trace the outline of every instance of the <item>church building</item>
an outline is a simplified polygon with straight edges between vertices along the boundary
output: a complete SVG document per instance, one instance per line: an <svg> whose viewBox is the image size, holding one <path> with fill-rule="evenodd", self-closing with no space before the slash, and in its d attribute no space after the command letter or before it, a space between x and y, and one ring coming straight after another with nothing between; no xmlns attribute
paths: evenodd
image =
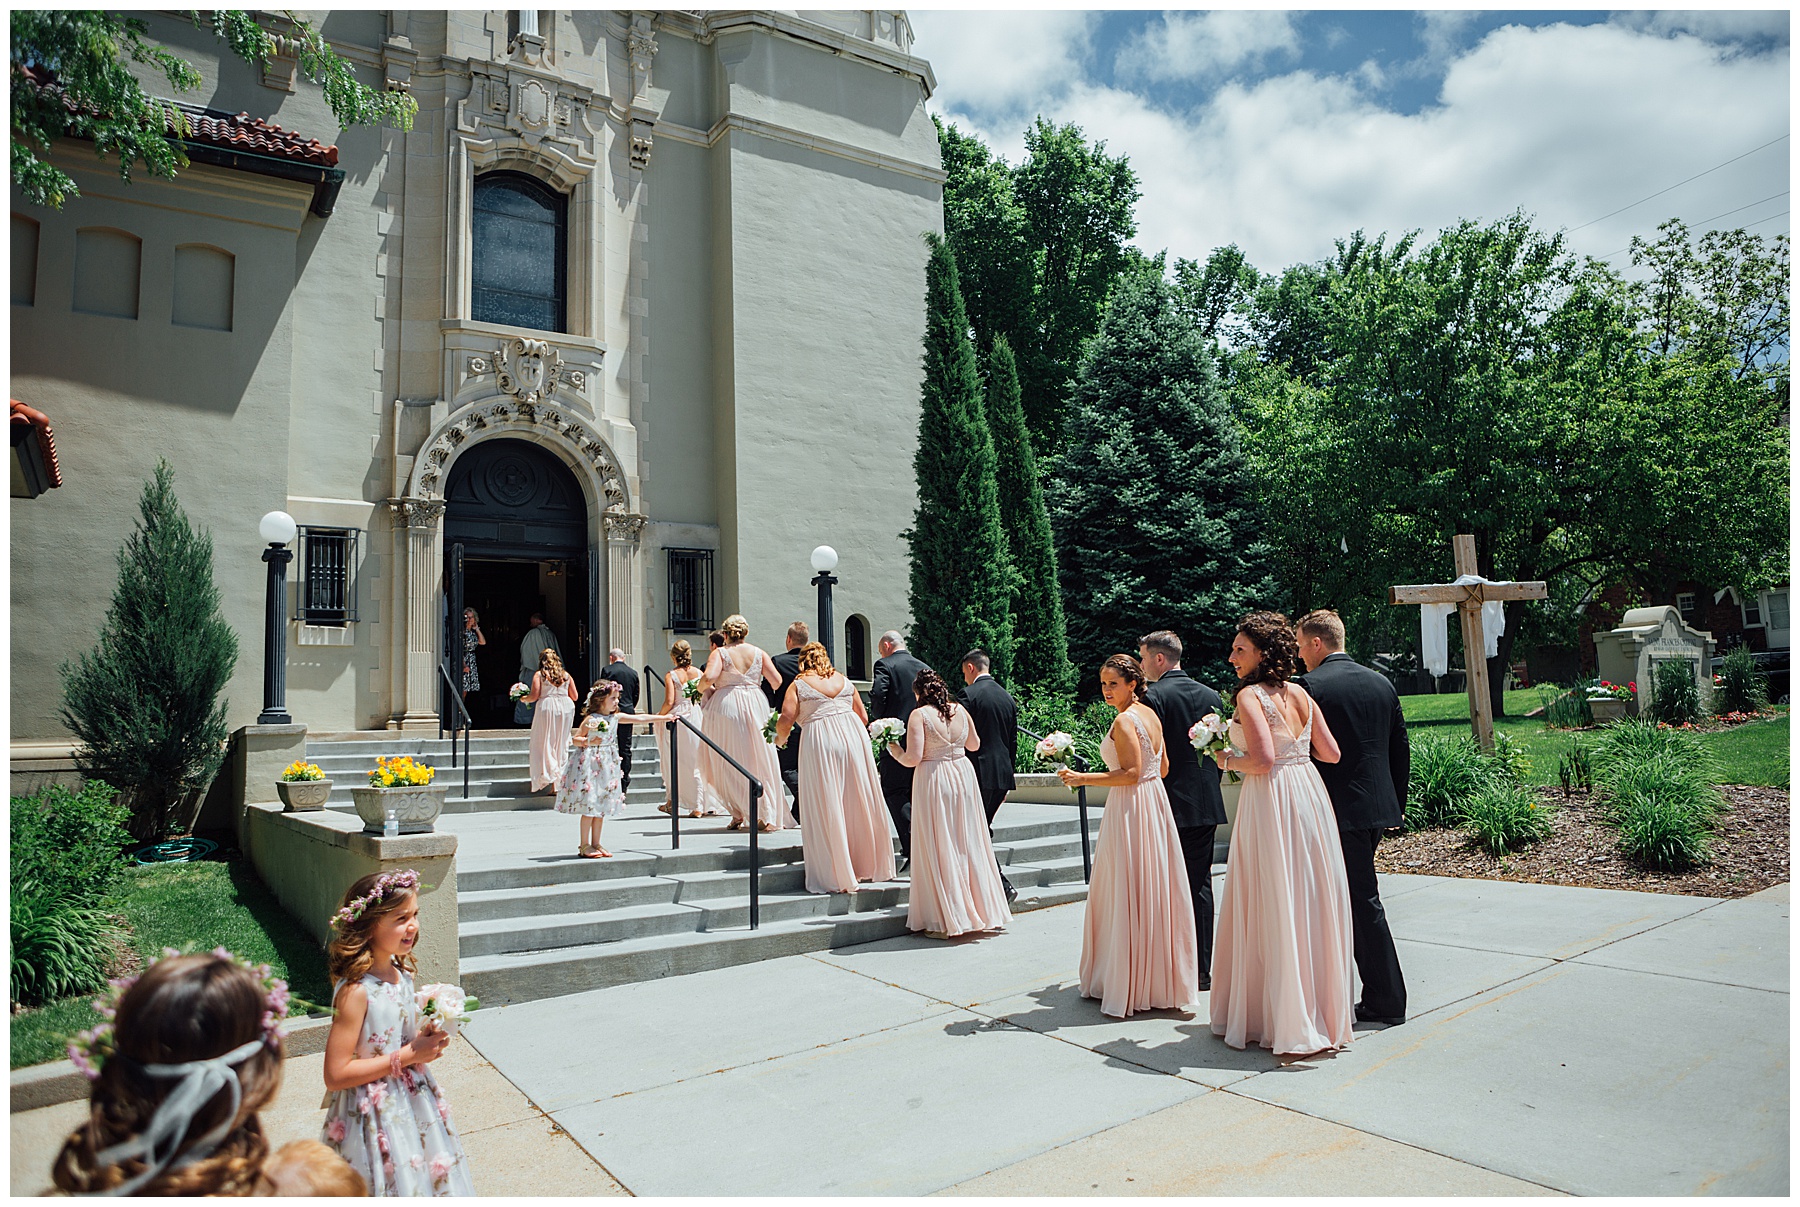
<svg viewBox="0 0 1800 1207"><path fill-rule="evenodd" d="M205 83L185 96L188 164L173 181L120 172L84 141L59 142L51 157L82 190L59 210L12 202L12 379L15 461L12 513L12 729L15 769L66 767L70 737L57 717L61 665L96 643L144 483L166 458L183 508L214 539L214 573L241 650L228 693L232 728L254 722L262 699L265 568L259 518L280 509L298 521L286 614L287 711L316 734L369 729L434 730L462 653L457 601L478 611L485 639L470 705L477 727L506 725L527 617L542 612L583 688L615 646L635 665L667 669L673 639L695 644L732 611L747 616L753 641L777 652L788 621L815 617L810 551L823 544L838 550L833 652L853 679L868 676L877 633L908 626L905 530L912 522L928 232L940 232L943 173L926 101L935 84L901 11L356 11L313 14L315 24L369 85L406 90L420 106L413 129L339 128L321 93L284 57L255 70L176 14L146 14L153 38L197 66Z"/></svg>

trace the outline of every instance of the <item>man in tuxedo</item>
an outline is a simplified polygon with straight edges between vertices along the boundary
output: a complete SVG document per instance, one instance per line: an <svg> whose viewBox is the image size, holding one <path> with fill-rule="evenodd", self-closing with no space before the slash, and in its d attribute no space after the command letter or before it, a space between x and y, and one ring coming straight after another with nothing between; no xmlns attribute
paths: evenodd
<svg viewBox="0 0 1800 1207"><path fill-rule="evenodd" d="M961 667L966 686L962 698L980 742L979 749L968 755L974 765L991 838L993 819L1006 796L1016 785L1017 706L1012 696L990 675L991 660L982 649L976 648L964 655ZM1001 868L1001 880L1009 902L1016 900L1017 891Z"/></svg>
<svg viewBox="0 0 1800 1207"><path fill-rule="evenodd" d="M600 672L602 678L619 683L621 688L619 706L620 711L631 712L636 710L640 694L640 677L625 661L624 650L617 648L609 650L607 663ZM617 737L622 771L622 789L628 790L631 777L632 754L631 747L634 726L620 724Z"/></svg>
<svg viewBox="0 0 1800 1207"><path fill-rule="evenodd" d="M810 641L809 627L805 621L794 621L787 629L785 651L771 658L781 680L779 689L771 689L765 681L761 687L773 708L778 714L798 673L799 649ZM782 777L792 798L792 813L797 825L799 820L798 783L798 755L802 728L796 724L792 729L787 744L777 750L779 765Z"/></svg>
<svg viewBox="0 0 1800 1207"><path fill-rule="evenodd" d="M1184 646L1173 631L1159 630L1142 637L1139 643L1139 660L1149 685L1144 699L1161 721L1170 770L1164 779L1190 885L1198 944L1199 988L1204 991L1211 988L1210 968L1214 935L1214 906L1212 871L1217 826L1227 822L1221 791L1221 771L1211 759L1201 759L1186 737L1191 726L1206 714L1219 711L1222 699L1215 690L1191 677L1180 665Z"/></svg>
<svg viewBox="0 0 1800 1207"><path fill-rule="evenodd" d="M888 631L879 638L877 649L879 656L874 665L870 698L871 721L893 717L906 724L915 706L914 679L926 666L906 649L904 640L898 631ZM889 755L879 760L879 774L883 795L900 840L902 870L910 863L910 798L914 771Z"/></svg>
<svg viewBox="0 0 1800 1207"><path fill-rule="evenodd" d="M1351 900L1355 960L1364 989L1355 1014L1359 1021L1397 1025L1405 1021L1406 991L1394 941L1379 897L1374 856L1383 831L1403 825L1410 770L1410 752L1402 710L1396 690L1384 676L1355 662L1344 652L1345 630L1337 613L1322 609L1303 616L1296 625L1300 655L1308 672L1297 679L1312 697L1342 752L1337 764L1314 763L1326 785L1338 822Z"/></svg>

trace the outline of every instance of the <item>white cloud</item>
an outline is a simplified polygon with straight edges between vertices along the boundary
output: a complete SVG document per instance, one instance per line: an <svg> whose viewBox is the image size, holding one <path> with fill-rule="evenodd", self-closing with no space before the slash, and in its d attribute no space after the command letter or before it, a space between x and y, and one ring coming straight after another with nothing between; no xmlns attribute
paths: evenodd
<svg viewBox="0 0 1800 1207"><path fill-rule="evenodd" d="M1409 115L1384 108L1363 78L1294 71L1249 83L1227 83L1192 112L1157 104L1154 90L1107 87L1087 78L1063 78L1054 91L1016 99L1024 121L964 107L960 74L937 67L940 91L933 104L1017 163L1024 123L1037 110L1129 155L1141 183L1138 247L1193 258L1235 241L1264 272L1329 255L1334 241L1360 228L1372 233L1421 229L1429 235L1463 217L1492 220L1521 207L1551 230L1578 226L1785 133L1789 122L1789 51L1750 54L1688 35L1670 35L1618 25L1502 27L1448 60L1439 104ZM1595 255L1613 251L1672 215L1701 220L1787 189L1787 143L1782 143L1570 236L1574 249ZM1787 208L1786 198L1735 214L1727 224L1750 224ZM965 44L957 54L982 62L1011 43L1002 29L984 53ZM1753 227L1765 235L1787 230L1786 218ZM937 55L936 45L921 36L918 54Z"/></svg>
<svg viewBox="0 0 1800 1207"><path fill-rule="evenodd" d="M948 84L961 111L1009 117L1023 112L1029 117L1046 96L1053 96L1083 77L1083 59L1099 14L1080 11L991 11L909 10L908 16L915 32L915 52L929 57L942 92Z"/></svg>
<svg viewBox="0 0 1800 1207"><path fill-rule="evenodd" d="M1137 33L1119 53L1117 67L1124 76L1154 80L1197 79L1229 72L1241 66L1261 64L1278 53L1293 56L1299 52L1299 35L1290 12L1266 10L1222 10L1207 12L1167 12Z"/></svg>
<svg viewBox="0 0 1800 1207"><path fill-rule="evenodd" d="M1720 41L1761 38L1773 39L1783 44L1789 40L1790 13L1784 9L1770 10L1670 10L1622 12L1613 14L1608 20L1626 27L1661 34L1688 33L1709 40Z"/></svg>

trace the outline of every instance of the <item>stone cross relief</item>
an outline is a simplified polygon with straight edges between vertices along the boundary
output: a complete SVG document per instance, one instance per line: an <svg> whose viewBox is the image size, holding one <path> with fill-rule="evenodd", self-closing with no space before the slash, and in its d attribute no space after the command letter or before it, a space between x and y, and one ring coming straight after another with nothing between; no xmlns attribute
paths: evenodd
<svg viewBox="0 0 1800 1207"><path fill-rule="evenodd" d="M516 338L508 341L495 354L471 356L467 362L469 374L479 376L493 371L499 390L525 404L534 404L548 399L561 383L578 392L585 390L586 378L584 371L569 369L563 362L559 350L545 341L527 338Z"/></svg>

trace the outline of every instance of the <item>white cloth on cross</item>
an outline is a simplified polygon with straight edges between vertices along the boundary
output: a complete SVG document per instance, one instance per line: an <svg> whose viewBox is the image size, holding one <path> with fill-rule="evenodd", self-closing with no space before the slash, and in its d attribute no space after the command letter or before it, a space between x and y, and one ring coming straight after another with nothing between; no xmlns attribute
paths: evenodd
<svg viewBox="0 0 1800 1207"><path fill-rule="evenodd" d="M1421 604L1421 660L1429 673L1436 677L1442 677L1448 670L1448 644L1447 619L1456 609L1458 605L1446 603ZM1504 600L1487 600L1482 603L1481 619L1486 657L1491 658L1497 655L1499 638L1503 635L1505 626ZM1507 583L1496 583L1476 575L1461 575L1454 581L1453 586L1485 585L1511 585Z"/></svg>

